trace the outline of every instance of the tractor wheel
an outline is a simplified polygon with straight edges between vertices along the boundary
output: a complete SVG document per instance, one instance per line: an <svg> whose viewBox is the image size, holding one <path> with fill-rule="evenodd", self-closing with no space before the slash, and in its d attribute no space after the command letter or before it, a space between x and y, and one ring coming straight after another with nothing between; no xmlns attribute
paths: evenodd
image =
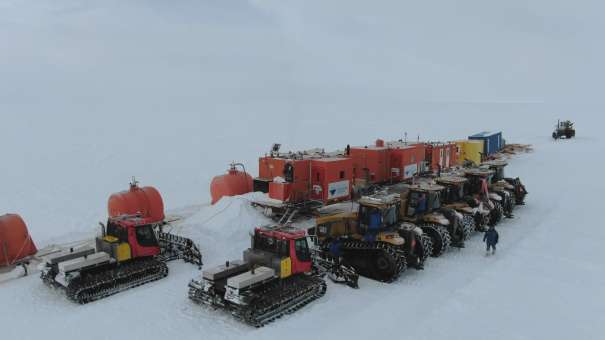
<svg viewBox="0 0 605 340"><path fill-rule="evenodd" d="M475 226L476 231L482 232L485 231L485 226L486 226L488 222L489 216L486 216L478 212L472 217L474 218Z"/></svg>
<svg viewBox="0 0 605 340"><path fill-rule="evenodd" d="M424 233L431 238L432 247L432 251L430 255L433 257L438 257L442 255L449 247L451 239L449 234L446 229L444 234L442 229L442 227L434 225L425 225L421 227Z"/></svg>
<svg viewBox="0 0 605 340"><path fill-rule="evenodd" d="M431 237L423 233L420 237L420 243L422 247L422 253L420 257L422 263L423 263L430 257L433 252L433 243ZM417 243L418 245L418 240Z"/></svg>
<svg viewBox="0 0 605 340"><path fill-rule="evenodd" d="M442 226L436 226L437 230L441 233L443 241L443 252L447 251L451 246L452 242L452 239L450 234L446 227Z"/></svg>
<svg viewBox="0 0 605 340"><path fill-rule="evenodd" d="M553 138L553 139L557 140L558 139L558 135L557 132L553 132L552 136Z"/></svg>
<svg viewBox="0 0 605 340"><path fill-rule="evenodd" d="M511 210L515 210L515 208L517 205L517 196L515 196L515 192L513 191L511 191L510 194L510 204L513 206Z"/></svg>
<svg viewBox="0 0 605 340"><path fill-rule="evenodd" d="M472 235L475 231L475 221L472 215L464 215L463 219L462 228L463 228L464 240L466 240L470 239Z"/></svg>
<svg viewBox="0 0 605 340"><path fill-rule="evenodd" d="M490 212L490 218L488 224L490 226L494 226L498 224L501 220L503 215L503 210L502 205L498 202L494 202L494 204L495 208Z"/></svg>

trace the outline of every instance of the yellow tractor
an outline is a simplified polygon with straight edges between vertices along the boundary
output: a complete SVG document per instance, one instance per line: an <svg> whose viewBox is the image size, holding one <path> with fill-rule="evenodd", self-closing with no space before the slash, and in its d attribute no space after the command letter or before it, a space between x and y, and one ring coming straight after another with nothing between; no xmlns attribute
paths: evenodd
<svg viewBox="0 0 605 340"><path fill-rule="evenodd" d="M421 229L409 224L401 223L401 200L398 194L375 194L362 197L351 211L333 213L321 216L316 219L316 227L309 232L316 236L321 249L324 256L334 258L346 265L354 268L360 275L384 282L391 282L398 278L408 265L421 270L425 261L432 251L431 239L422 233Z"/></svg>

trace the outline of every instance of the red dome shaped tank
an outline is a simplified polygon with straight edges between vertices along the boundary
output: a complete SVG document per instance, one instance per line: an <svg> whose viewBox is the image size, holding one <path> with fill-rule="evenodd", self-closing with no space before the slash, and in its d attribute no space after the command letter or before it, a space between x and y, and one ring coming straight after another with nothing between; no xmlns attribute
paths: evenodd
<svg viewBox="0 0 605 340"><path fill-rule="evenodd" d="M212 204L214 204L220 200L223 196L234 196L252 192L253 188L253 179L245 170L242 164L231 164L230 168L226 174L216 177L212 180L210 188L212 200ZM235 166L241 166L243 170L237 170Z"/></svg>
<svg viewBox="0 0 605 340"><path fill-rule="evenodd" d="M20 216L15 214L8 214L6 215L0 216L0 267L11 265L19 260L31 255L34 255L37 251L36 247L28 231L26 224Z"/></svg>
<svg viewBox="0 0 605 340"><path fill-rule="evenodd" d="M149 217L155 222L160 222L165 219L164 206L162 198L159 192L153 187L139 187L136 181L133 181L130 186L130 190L117 193L111 195L108 202L108 211L109 217L114 217L122 215L132 215L139 214L144 217Z"/></svg>

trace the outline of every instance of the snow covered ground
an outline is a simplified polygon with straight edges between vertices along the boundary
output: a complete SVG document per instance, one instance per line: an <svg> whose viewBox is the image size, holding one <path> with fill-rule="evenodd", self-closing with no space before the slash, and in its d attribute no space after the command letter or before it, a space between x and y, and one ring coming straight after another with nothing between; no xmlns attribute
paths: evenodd
<svg viewBox="0 0 605 340"><path fill-rule="evenodd" d="M595 339L605 332L605 270L600 249L605 234L599 214L605 183L592 179L603 170L603 89L602 3L590 1L563 2L514 0L499 4L468 0L454 2L354 1L162 1L0 0L0 102L2 162L0 168L0 212L18 212L25 218L39 246L90 237L104 218L108 194L126 188L131 175L160 189L171 212L189 217L174 228L199 242L208 266L239 256L248 243L248 230L266 221L241 198L232 198L209 207L208 182L233 160L245 162L250 172L256 173L256 159L276 141L293 150L316 147L334 148L369 143L376 138L397 139L407 132L410 138L441 139L461 138L477 131L502 129L509 142L532 143L536 152L513 159L508 174L521 177L529 189L528 205L517 210L515 218L499 227L501 242L497 256L485 258L479 234L465 248L429 262L423 272L410 271L392 286L361 279L359 291L331 284L325 298L261 330L249 329L223 314L191 304L186 297L188 281L197 275L197 269L180 262L171 263L169 278L84 306L73 305L34 276L0 285L0 327L2 338L30 339L55 338L235 339L248 337L271 339L369 338L452 339ZM553 143L549 136L558 117L577 121L578 139Z"/></svg>

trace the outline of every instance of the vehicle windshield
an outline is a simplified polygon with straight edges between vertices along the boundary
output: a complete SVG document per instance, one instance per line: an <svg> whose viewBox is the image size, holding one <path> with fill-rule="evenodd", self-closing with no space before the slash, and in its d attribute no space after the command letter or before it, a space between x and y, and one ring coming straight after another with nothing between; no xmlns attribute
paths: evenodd
<svg viewBox="0 0 605 340"><path fill-rule="evenodd" d="M473 176L469 178L468 186L467 184L466 188L467 192L470 195L477 194L481 193L482 189L482 178L481 178L477 176Z"/></svg>
<svg viewBox="0 0 605 340"><path fill-rule="evenodd" d="M135 228L136 237L139 245L145 247L155 247L159 246L155 233L153 229L152 225L143 225Z"/></svg>
<svg viewBox="0 0 605 340"><path fill-rule="evenodd" d="M398 214L396 206L392 206L385 211L384 217L384 221L386 225L391 226L397 223L398 221Z"/></svg>
<svg viewBox="0 0 605 340"><path fill-rule="evenodd" d="M378 208L365 206L360 206L360 220L362 224L370 229L375 229L380 227L382 223L382 216L381 212Z"/></svg>
<svg viewBox="0 0 605 340"><path fill-rule="evenodd" d="M265 236L257 233L254 237L254 248L265 251L285 257L289 256L288 240L280 240Z"/></svg>
<svg viewBox="0 0 605 340"><path fill-rule="evenodd" d="M426 212L428 208L427 199L427 194L423 192L412 192L410 195L409 207L407 211L407 216L412 217L419 214Z"/></svg>
<svg viewBox="0 0 605 340"><path fill-rule="evenodd" d="M448 185L444 191L444 193L443 198L444 202L449 203L457 202L462 200L464 196L464 188L461 184L460 186L453 185L449 186Z"/></svg>
<svg viewBox="0 0 605 340"><path fill-rule="evenodd" d="M311 259L310 253L307 242L306 238L303 238L295 240L295 247L296 255L299 261L306 262L310 261Z"/></svg>
<svg viewBox="0 0 605 340"><path fill-rule="evenodd" d="M431 209L432 210L436 210L441 208L441 204L440 197L439 193L435 192L433 192L429 194L429 205Z"/></svg>
<svg viewBox="0 0 605 340"><path fill-rule="evenodd" d="M128 242L128 234L126 228L119 225L119 224L109 221L107 227L107 235L110 236L117 238L120 242Z"/></svg>
<svg viewBox="0 0 605 340"><path fill-rule="evenodd" d="M503 179L504 179L504 167L498 167L494 169L495 171L495 173L493 177L494 180L499 181Z"/></svg>

